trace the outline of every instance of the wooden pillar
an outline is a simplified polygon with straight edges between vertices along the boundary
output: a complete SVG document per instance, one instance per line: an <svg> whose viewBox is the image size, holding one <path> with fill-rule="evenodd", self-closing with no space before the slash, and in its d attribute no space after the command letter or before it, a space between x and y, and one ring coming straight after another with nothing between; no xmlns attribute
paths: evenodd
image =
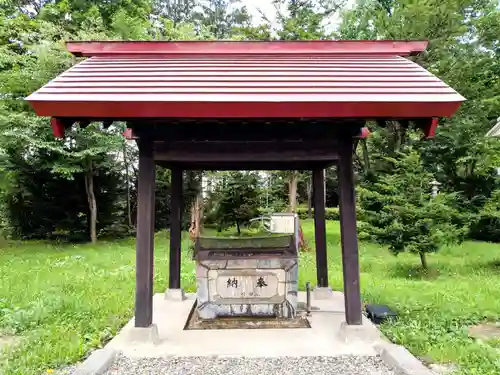
<svg viewBox="0 0 500 375"><path fill-rule="evenodd" d="M351 139L344 139L340 146L340 157L338 163L338 173L341 234L343 273L345 304L346 323L350 325L362 325L362 310L360 292L360 278L358 248L356 221L356 212L352 157L353 153L353 144Z"/></svg>
<svg viewBox="0 0 500 375"><path fill-rule="evenodd" d="M171 169L171 193L170 216L170 245L169 268L169 289L180 289L181 267L181 238L182 216L182 195L183 173L182 169L176 167Z"/></svg>
<svg viewBox="0 0 500 375"><path fill-rule="evenodd" d="M328 287L328 268L327 257L326 234L325 211L324 173L324 169L313 169L313 183L314 205L314 219L315 233L316 255L317 279L317 287Z"/></svg>
<svg viewBox="0 0 500 375"><path fill-rule="evenodd" d="M153 155L153 145L151 141L147 139L138 139L139 155L138 199L137 206L137 227L136 250L136 292L135 315L135 327L149 327L152 323L153 274L154 236L155 192L155 163Z"/></svg>

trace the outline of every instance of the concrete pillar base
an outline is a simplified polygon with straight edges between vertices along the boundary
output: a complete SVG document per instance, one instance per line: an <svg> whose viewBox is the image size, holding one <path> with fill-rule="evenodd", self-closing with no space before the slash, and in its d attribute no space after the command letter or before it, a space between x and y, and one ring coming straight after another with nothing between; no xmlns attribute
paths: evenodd
<svg viewBox="0 0 500 375"><path fill-rule="evenodd" d="M318 300L322 300L331 299L333 296L333 292L331 288L327 287L315 287L313 291L313 299Z"/></svg>
<svg viewBox="0 0 500 375"><path fill-rule="evenodd" d="M165 300L174 301L179 301L181 302L187 299L187 297L183 289L167 289L165 293Z"/></svg>
<svg viewBox="0 0 500 375"><path fill-rule="evenodd" d="M147 327L133 327L128 330L127 336L129 342L136 343L152 344L155 345L160 342L158 330L156 324L152 324L151 326Z"/></svg>
<svg viewBox="0 0 500 375"><path fill-rule="evenodd" d="M370 343L374 343L382 340L379 332L376 327L372 326L371 324L355 325L349 325L345 322L342 322L338 335L339 339L344 342L348 343L359 342Z"/></svg>

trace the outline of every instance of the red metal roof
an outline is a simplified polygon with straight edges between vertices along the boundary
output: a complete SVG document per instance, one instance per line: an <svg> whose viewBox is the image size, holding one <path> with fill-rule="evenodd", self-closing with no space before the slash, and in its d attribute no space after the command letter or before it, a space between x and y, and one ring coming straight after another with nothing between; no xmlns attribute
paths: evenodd
<svg viewBox="0 0 500 375"><path fill-rule="evenodd" d="M244 117L248 118L291 117L415 118L446 117L453 115L464 98L436 77L418 65L402 57L423 50L427 42L394 42L317 41L313 42L76 42L68 44L68 50L78 55L91 57L68 70L27 98L39 116L83 118L127 118L148 117L215 118Z"/></svg>

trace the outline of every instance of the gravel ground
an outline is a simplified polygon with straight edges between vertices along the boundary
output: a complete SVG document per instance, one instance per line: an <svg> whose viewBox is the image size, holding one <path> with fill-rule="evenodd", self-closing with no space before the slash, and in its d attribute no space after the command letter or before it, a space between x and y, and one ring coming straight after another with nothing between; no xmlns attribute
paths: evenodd
<svg viewBox="0 0 500 375"><path fill-rule="evenodd" d="M188 375L276 375L280 374L299 375L395 375L395 373L377 357L340 356L342 357L298 357L276 358L247 358L243 357L233 358L187 357L150 358L133 359L122 357L103 375Z"/></svg>
<svg viewBox="0 0 500 375"><path fill-rule="evenodd" d="M58 373L57 375L70 375L74 373L77 367L77 365L72 365L67 367Z"/></svg>

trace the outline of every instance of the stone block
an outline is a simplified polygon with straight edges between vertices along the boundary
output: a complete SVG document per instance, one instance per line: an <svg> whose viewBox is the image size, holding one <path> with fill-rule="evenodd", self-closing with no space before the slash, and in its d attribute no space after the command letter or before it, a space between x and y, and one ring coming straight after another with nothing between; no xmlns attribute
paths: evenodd
<svg viewBox="0 0 500 375"><path fill-rule="evenodd" d="M295 265L288 269L286 275L286 280L291 283L296 284L298 279L298 266L296 263Z"/></svg>
<svg viewBox="0 0 500 375"><path fill-rule="evenodd" d="M209 269L225 269L227 266L228 261L226 260L203 260L198 263Z"/></svg>
<svg viewBox="0 0 500 375"><path fill-rule="evenodd" d="M287 298L286 298L292 308L296 310L297 309L298 301L298 292L293 290L289 290L287 293ZM295 310L293 313L295 314Z"/></svg>
<svg viewBox="0 0 500 375"><path fill-rule="evenodd" d="M217 310L216 306L213 305L209 303L204 303L202 304L197 306L197 309L199 318L204 319L215 319L217 316L218 311ZM200 303L200 300L198 300L198 303Z"/></svg>
<svg viewBox="0 0 500 375"><path fill-rule="evenodd" d="M218 316L238 316L243 315L254 316L273 315L277 309L279 313L284 312L284 316L295 315L297 300L297 282L298 270L296 258L255 259L242 257L225 260L200 261L197 265L197 289L198 313L201 319L212 319Z"/></svg>
<svg viewBox="0 0 500 375"><path fill-rule="evenodd" d="M287 258L289 259L282 259L280 260L281 264L281 267L279 268L285 268L283 269L288 270L295 266L298 266L298 260L294 258L293 259Z"/></svg>
<svg viewBox="0 0 500 375"><path fill-rule="evenodd" d="M256 259L232 259L227 261L227 266L224 268L229 269L254 269L258 268L258 262L260 262Z"/></svg>
<svg viewBox="0 0 500 375"><path fill-rule="evenodd" d="M282 264L284 260L276 259L259 259L258 262L257 267L260 269L276 269L283 268Z"/></svg>
<svg viewBox="0 0 500 375"><path fill-rule="evenodd" d="M208 277L208 273L209 269L202 266L198 264L196 267L196 277L199 278L204 278Z"/></svg>
<svg viewBox="0 0 500 375"><path fill-rule="evenodd" d="M208 301L209 300L208 279L206 278L197 278L197 293L196 293L198 300L204 301Z"/></svg>

